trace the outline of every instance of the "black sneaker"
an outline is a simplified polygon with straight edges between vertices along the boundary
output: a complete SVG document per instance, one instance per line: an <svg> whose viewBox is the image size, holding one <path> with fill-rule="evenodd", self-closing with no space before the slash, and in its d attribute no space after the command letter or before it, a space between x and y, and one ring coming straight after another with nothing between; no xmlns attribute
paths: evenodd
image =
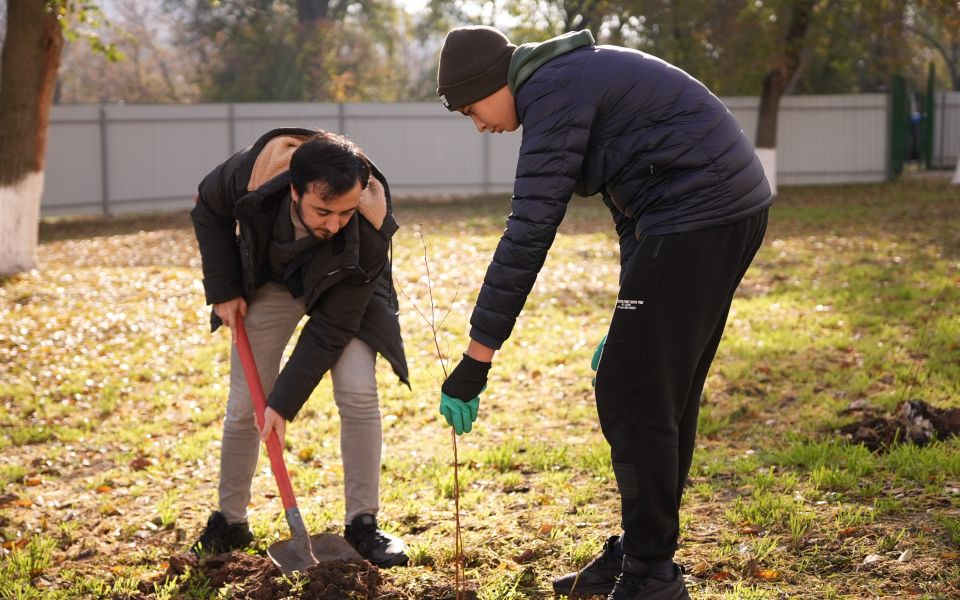
<svg viewBox="0 0 960 600"><path fill-rule="evenodd" d="M691 600L686 589L681 569L677 565L673 564L674 578L669 581L664 581L649 575L647 566L644 562L632 557L624 555L622 565L622 571L617 579L616 584L606 600Z"/></svg>
<svg viewBox="0 0 960 600"><path fill-rule="evenodd" d="M604 544L602 552L580 571L567 574L553 580L553 589L557 595L565 595L571 598L586 597L609 594L613 589L617 578L621 571L623 556L621 541L621 536L611 536Z"/></svg>
<svg viewBox="0 0 960 600"><path fill-rule="evenodd" d="M346 526L344 537L357 551L364 558L380 568L388 568L407 564L408 558L406 552L407 548L403 541L378 529L376 518L370 514L361 514L353 519L351 523Z"/></svg>
<svg viewBox="0 0 960 600"><path fill-rule="evenodd" d="M253 541L254 537L246 522L232 524L228 524L222 513L215 510L208 519L205 529L198 540L190 549L198 557L201 553L212 554L217 554L247 547Z"/></svg>

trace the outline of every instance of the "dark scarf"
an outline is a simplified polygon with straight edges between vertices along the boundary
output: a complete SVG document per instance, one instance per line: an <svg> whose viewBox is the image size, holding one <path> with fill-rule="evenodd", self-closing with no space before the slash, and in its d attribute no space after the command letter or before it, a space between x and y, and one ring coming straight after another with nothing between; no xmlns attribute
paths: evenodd
<svg viewBox="0 0 960 600"><path fill-rule="evenodd" d="M315 236L308 235L296 240L294 226L291 216L291 199L289 192L284 198L277 213L270 242L269 255L271 278L274 282L285 285L290 291L295 299L303 295L302 277L300 277L300 270L305 263L301 260L295 260L299 255L321 243Z"/></svg>

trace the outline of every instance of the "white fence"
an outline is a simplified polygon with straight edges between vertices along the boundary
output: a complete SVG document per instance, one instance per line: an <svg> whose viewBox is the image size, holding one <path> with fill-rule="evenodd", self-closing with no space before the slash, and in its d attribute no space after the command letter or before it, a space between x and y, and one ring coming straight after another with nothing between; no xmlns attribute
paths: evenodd
<svg viewBox="0 0 960 600"><path fill-rule="evenodd" d="M511 191L520 134L478 135L469 119L448 112L438 103L414 104L308 104L120 105L66 105L53 107L48 144L43 215L90 214L189 207L199 180L217 164L270 129L281 126L317 127L344 133L363 147L386 175L396 196L452 194L507 193ZM887 96L879 95L789 97L782 101L778 139L778 178L781 185L881 181L886 177L888 149ZM960 93L944 96L938 111L938 142L943 164L955 163L960 143ZM730 98L725 100L751 140L755 135L757 98Z"/></svg>
<svg viewBox="0 0 960 600"><path fill-rule="evenodd" d="M960 159L960 91L936 93L935 104L935 125L933 155L934 165L944 168L952 167L957 164Z"/></svg>
<svg viewBox="0 0 960 600"><path fill-rule="evenodd" d="M889 154L887 98L885 94L863 95L802 96L786 97L782 100L778 120L777 151L777 180L779 186L790 185L874 182L886 180ZM724 102L740 123L749 140L755 140L759 98L727 98Z"/></svg>

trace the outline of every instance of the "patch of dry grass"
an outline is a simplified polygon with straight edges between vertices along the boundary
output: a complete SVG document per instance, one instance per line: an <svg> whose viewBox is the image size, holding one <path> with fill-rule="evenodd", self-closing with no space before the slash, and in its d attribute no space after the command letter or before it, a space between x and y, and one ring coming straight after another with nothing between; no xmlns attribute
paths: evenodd
<svg viewBox="0 0 960 600"><path fill-rule="evenodd" d="M767 240L739 293L706 392L699 445L684 506L679 561L689 568L688 584L694 598L865 597L900 596L944 598L960 595L960 444L955 440L876 455L841 440L833 431L851 419L840 413L855 403L888 409L907 396L942 407L960 407L960 285L960 209L955 190L935 181L866 186L785 189L772 212ZM0 288L0 487L0 597L119 597L163 571L166 560L192 542L215 503L219 431L229 372L227 336L209 335L195 243L186 214L58 221L42 225L41 270L7 280ZM608 325L619 269L616 243L606 209L594 200L575 200L512 338L498 357L474 432L460 439L462 506L468 577L486 599L549 598L551 577L584 564L618 525L618 499L590 388L589 356ZM429 329L404 301L402 319L414 390L399 386L385 364L379 364L386 447L382 481L382 523L412 544L413 567L388 572L390 582L412 598L453 582L452 449L436 408L441 373ZM441 203L399 202L394 261L398 283L422 308L428 305L418 225L428 245L437 308L453 308L440 340L446 357L457 357L464 347L472 303L504 224L507 202L498 198ZM337 415L326 381L288 431L290 469L309 525L313 531L340 531L343 505ZM256 479L251 515L259 552L286 533L272 478L262 472ZM216 597L195 579L163 593L171 597Z"/></svg>

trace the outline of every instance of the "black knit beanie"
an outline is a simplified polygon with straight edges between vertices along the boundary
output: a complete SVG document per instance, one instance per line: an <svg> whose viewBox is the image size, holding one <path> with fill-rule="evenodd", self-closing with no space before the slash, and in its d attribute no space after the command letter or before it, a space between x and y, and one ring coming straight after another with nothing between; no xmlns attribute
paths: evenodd
<svg viewBox="0 0 960 600"><path fill-rule="evenodd" d="M468 26L453 29L447 35L440 54L437 92L442 102L450 111L454 111L488 96L507 84L508 69L515 47L503 33L494 28L486 26Z"/></svg>

